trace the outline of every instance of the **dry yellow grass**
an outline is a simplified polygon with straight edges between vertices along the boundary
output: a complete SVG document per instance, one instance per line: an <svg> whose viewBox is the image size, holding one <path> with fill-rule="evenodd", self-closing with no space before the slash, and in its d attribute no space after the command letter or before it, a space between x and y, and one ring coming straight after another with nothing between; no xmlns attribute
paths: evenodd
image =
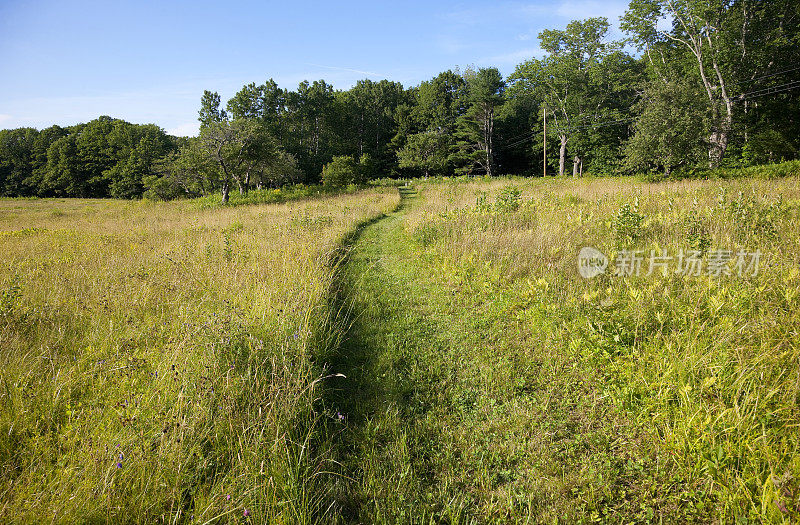
<svg viewBox="0 0 800 525"><path fill-rule="evenodd" d="M0 467L0 514L2 521L84 521L177 522L193 516L199 523L217 517L237 522L245 512L258 521L307 521L317 512L324 483L313 474L324 469L325 453L311 450L318 415L312 410L320 370L311 363L314 351L329 343L327 297L331 277L330 256L356 224L396 207L395 192L366 191L357 194L282 204L199 210L190 202L163 203L86 200L0 200Z"/></svg>

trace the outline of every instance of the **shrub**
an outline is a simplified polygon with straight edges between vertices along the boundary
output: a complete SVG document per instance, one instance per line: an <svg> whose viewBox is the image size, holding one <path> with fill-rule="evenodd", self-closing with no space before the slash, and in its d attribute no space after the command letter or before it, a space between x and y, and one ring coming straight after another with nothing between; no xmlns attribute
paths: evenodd
<svg viewBox="0 0 800 525"><path fill-rule="evenodd" d="M371 155L365 153L361 155L358 164L358 173L359 177L351 183L355 184L361 184L366 183L366 181L377 177L378 173L378 167L377 162L373 159Z"/></svg>
<svg viewBox="0 0 800 525"><path fill-rule="evenodd" d="M632 242L641 237L641 227L644 216L639 213L639 203L637 198L633 206L627 203L621 206L612 220L612 227L618 241L625 241Z"/></svg>
<svg viewBox="0 0 800 525"><path fill-rule="evenodd" d="M521 201L521 190L513 187L506 187L497 195L495 206L498 211L505 212L510 212L515 211L519 208Z"/></svg>
<svg viewBox="0 0 800 525"><path fill-rule="evenodd" d="M703 254L707 253L712 243L712 238L706 225L699 215L695 213L686 217L684 223L685 237L689 247L693 250L699 251Z"/></svg>
<svg viewBox="0 0 800 525"><path fill-rule="evenodd" d="M357 163L352 156L334 156L331 162L324 166L322 176L322 181L325 186L344 187L353 184L360 184L364 182L364 170L361 164Z"/></svg>

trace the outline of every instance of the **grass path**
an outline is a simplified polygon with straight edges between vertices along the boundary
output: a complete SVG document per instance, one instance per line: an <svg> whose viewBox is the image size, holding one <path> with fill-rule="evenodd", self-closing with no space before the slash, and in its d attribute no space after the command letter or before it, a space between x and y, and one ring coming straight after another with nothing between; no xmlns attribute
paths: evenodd
<svg viewBox="0 0 800 525"><path fill-rule="evenodd" d="M794 522L798 512L797 395L795 330L798 273L771 266L756 280L692 278L676 275L638 279L610 278L584 282L574 271L574 256L587 239L612 238L605 250L619 246L620 216L635 219L643 247L666 241L671 253L693 241L691 225L719 246L771 246L774 253L786 253L780 264L794 269L796 258L787 247L796 244L797 201L772 200L740 191L733 201L718 186L647 188L648 194L622 193L609 200L595 197L605 191L620 191L604 182L559 193L535 186L524 201L506 181L468 189L451 185L425 185L418 196L404 198L402 208L362 228L351 240L349 255L337 274L334 308L346 330L341 344L323 359L331 373L347 376L330 379L323 403L333 417L334 499L329 515L344 523L633 523ZM640 229L631 199L652 222ZM793 183L770 190L772 195L795 195ZM489 201L483 188L495 191L495 203Z"/></svg>
<svg viewBox="0 0 800 525"><path fill-rule="evenodd" d="M624 469L615 468L624 460L615 441L614 421L597 401L580 370L568 367L569 356L546 356L553 338L564 337L558 328L550 326L543 311L535 332L517 314L520 298L504 288L476 290L449 282L404 230L402 221L417 198L405 198L399 210L365 227L357 237L339 278L338 308L350 326L336 354L328 357L329 371L347 376L333 380L326 402L337 420L335 446L341 467L335 488L336 514L346 523L510 522L575 521L592 514L585 502L626 501L603 484L626 485Z"/></svg>
<svg viewBox="0 0 800 525"><path fill-rule="evenodd" d="M397 211L364 228L354 244L340 275L340 293L338 306L349 327L336 355L329 360L331 372L345 375L330 392L330 401L342 418L339 442L343 473L337 493L342 519L353 522L398 521L426 512L419 504L418 498L425 486L429 492L435 485L425 457L436 440L418 433L432 402L433 390L437 381L433 376L427 384L418 380L431 372L430 361L439 361L450 343L442 334L443 312L435 310L444 302L436 298L436 291L420 275L421 268L415 264L412 245L405 237L402 227L402 219L411 203L408 197Z"/></svg>

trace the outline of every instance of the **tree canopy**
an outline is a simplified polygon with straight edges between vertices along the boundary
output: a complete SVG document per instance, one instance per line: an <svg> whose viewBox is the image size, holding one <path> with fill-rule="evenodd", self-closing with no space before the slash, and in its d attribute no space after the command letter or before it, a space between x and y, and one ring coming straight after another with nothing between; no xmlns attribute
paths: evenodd
<svg viewBox="0 0 800 525"><path fill-rule="evenodd" d="M297 183L320 183L324 172L357 172L352 181L375 177L523 174L536 175L544 172L543 157L548 158L548 172L566 174L571 159L573 175L659 171L671 174L686 169L744 166L800 157L800 69L796 63L800 40L800 4L792 0L724 0L631 0L620 24L631 46L609 39L610 22L602 16L569 22L565 27L543 30L538 36L542 54L521 62L507 79L493 67L452 69L410 88L389 80L360 80L349 90L337 90L324 80L302 81L295 90L280 87L273 79L245 85L227 101L209 89L202 94L198 114L201 130L198 138L171 137L155 125L133 124L105 116L77 126L0 130L0 194L6 196L37 196L149 198L191 197L220 191L225 201L232 186L239 191Z"/></svg>

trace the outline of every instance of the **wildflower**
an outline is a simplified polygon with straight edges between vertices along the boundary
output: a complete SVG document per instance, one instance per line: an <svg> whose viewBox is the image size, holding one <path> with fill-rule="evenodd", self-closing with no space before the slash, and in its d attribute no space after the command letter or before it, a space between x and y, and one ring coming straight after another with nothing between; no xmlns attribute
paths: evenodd
<svg viewBox="0 0 800 525"><path fill-rule="evenodd" d="M231 499L231 495L229 494L227 495L226 496L226 501L230 501Z"/></svg>
<svg viewBox="0 0 800 525"><path fill-rule="evenodd" d="M117 468L122 468L122 463L120 462L117 463Z"/></svg>
<svg viewBox="0 0 800 525"><path fill-rule="evenodd" d="M244 515L245 517L249 517L250 513L249 513L248 509L245 508L244 511Z"/></svg>

